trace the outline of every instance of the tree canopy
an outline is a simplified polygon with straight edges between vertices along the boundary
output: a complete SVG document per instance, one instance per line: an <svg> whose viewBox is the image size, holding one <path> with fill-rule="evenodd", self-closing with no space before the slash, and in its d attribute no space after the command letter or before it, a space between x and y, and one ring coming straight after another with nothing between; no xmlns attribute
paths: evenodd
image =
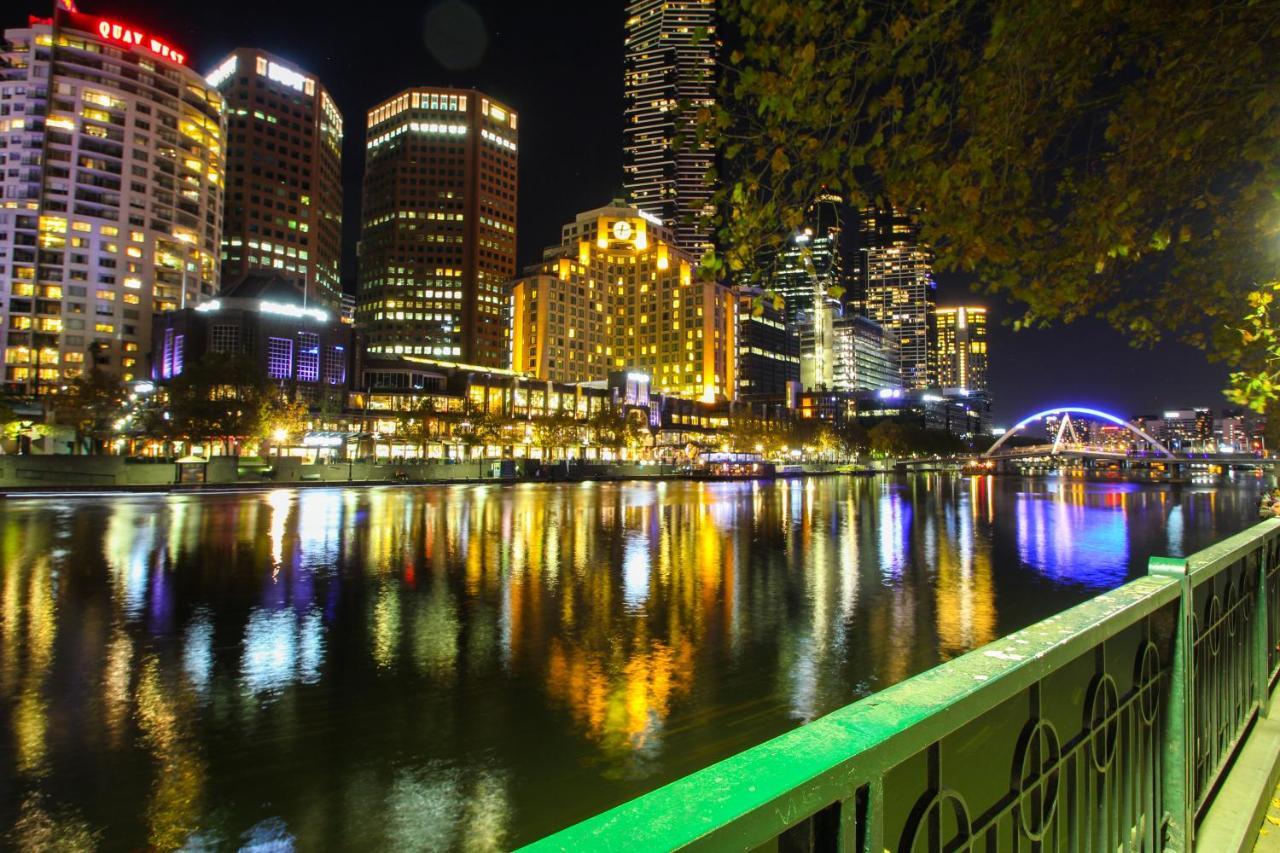
<svg viewBox="0 0 1280 853"><path fill-rule="evenodd" d="M182 437L196 443L217 440L226 444L262 436L279 404L280 389L264 376L249 356L229 357L211 352L201 359L188 364L182 374L175 378L168 389L171 433L175 437Z"/></svg>
<svg viewBox="0 0 1280 853"><path fill-rule="evenodd" d="M60 393L53 396L53 414L56 422L75 431L74 451L79 452L87 442L90 452L95 452L112 437L115 422L122 414L128 392L124 383L119 377L95 365L75 379Z"/></svg>
<svg viewBox="0 0 1280 853"><path fill-rule="evenodd" d="M1018 328L1097 315L1141 344L1172 336L1237 361L1245 357L1237 328L1254 285L1275 278L1280 246L1280 18L1278 0L1233 0L1212 4L1099 0L721 0L730 47L718 106L700 113L700 125L723 154L716 203L719 244L728 250L705 259L704 272L767 284L768 260L823 189L840 193L852 204L916 208L938 271L970 274L984 291L1004 295L1022 307Z"/></svg>

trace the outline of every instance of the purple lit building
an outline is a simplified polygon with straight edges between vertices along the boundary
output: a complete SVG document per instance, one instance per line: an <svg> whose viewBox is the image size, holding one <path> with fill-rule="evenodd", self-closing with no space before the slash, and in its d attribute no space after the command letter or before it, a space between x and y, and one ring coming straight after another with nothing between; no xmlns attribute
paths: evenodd
<svg viewBox="0 0 1280 853"><path fill-rule="evenodd" d="M268 273L251 274L219 296L194 307L155 316L152 333L152 379L163 385L181 374L188 365L210 354L227 359L242 355L251 357L267 378L298 391L313 402L331 394L344 399L352 369L353 329L328 307L305 304L302 290L289 279Z"/></svg>

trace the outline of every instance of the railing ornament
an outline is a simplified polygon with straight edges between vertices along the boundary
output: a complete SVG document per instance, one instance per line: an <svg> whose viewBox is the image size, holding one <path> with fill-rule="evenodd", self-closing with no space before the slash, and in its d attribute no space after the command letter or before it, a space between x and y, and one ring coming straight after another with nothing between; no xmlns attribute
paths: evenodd
<svg viewBox="0 0 1280 853"><path fill-rule="evenodd" d="M1117 714L1119 708L1118 693L1115 681L1108 673L1098 673L1091 683L1086 701L1088 715L1085 722L1090 744L1090 755L1095 769L1100 773L1107 773L1115 756L1119 725Z"/></svg>
<svg viewBox="0 0 1280 853"><path fill-rule="evenodd" d="M945 788L926 791L913 809L904 829L899 853L940 853L944 851L967 850L972 840L972 826L967 804L962 796L955 790ZM943 808L949 804L955 826L953 837L946 839L942 837L942 826L946 813Z"/></svg>
<svg viewBox="0 0 1280 853"><path fill-rule="evenodd" d="M1139 653L1135 675L1135 685L1140 694L1138 705L1141 720L1146 728L1154 724L1159 709L1160 691L1160 657L1158 648L1149 640Z"/></svg>
<svg viewBox="0 0 1280 853"><path fill-rule="evenodd" d="M1032 719L1024 728L1015 752L1013 789L1018 798L1016 807L1020 829L1030 841L1042 841L1056 811L1061 767L1061 746L1057 731L1051 723L1042 719Z"/></svg>

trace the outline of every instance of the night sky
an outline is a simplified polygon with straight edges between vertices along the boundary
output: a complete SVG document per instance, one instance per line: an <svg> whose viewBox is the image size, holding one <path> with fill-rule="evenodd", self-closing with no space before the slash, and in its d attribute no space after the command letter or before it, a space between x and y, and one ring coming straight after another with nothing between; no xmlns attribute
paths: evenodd
<svg viewBox="0 0 1280 853"><path fill-rule="evenodd" d="M347 290L354 290L365 110L376 102L412 85L475 87L514 107L520 114L518 261L520 267L539 258L544 247L558 242L563 222L622 193L622 61L625 0L569 0L543 1L331 4L284 1L183 4L112 0L80 0L81 12L118 18L158 33L189 51L191 67L206 73L228 51L239 46L265 48L316 75L336 99L345 117L346 251L344 270ZM1018 312L989 297L973 297L943 276L939 288L940 305L968 300L991 307L991 378L997 424L1007 424L1030 412L1057 404L1092 404L1123 416L1206 404L1220 409L1227 370L1189 348L1170 343L1154 350L1132 350L1122 336L1092 321L1044 331L1014 333L999 321ZM51 6L28 4L27 11L47 15ZM22 23L11 14L4 25Z"/></svg>

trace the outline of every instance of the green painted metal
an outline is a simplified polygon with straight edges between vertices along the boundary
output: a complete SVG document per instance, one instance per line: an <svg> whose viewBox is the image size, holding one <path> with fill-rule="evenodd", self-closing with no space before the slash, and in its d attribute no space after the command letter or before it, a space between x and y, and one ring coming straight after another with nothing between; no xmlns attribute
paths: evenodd
<svg viewBox="0 0 1280 853"><path fill-rule="evenodd" d="M1277 619L1280 614L1280 520L1270 520L1184 559L1154 558L1148 575L531 845L527 851L826 850L865 853L884 850L1192 850L1196 824L1280 674Z"/></svg>
<svg viewBox="0 0 1280 853"><path fill-rule="evenodd" d="M1194 788L1192 769L1195 750L1192 719L1195 709L1188 691L1192 683L1195 629L1192 609L1179 606L1175 625L1169 696L1166 705L1165 725L1163 733L1164 759L1162 778L1166 850L1184 850L1189 848L1195 821ZM1190 600L1192 587L1188 576L1186 560L1155 557L1149 561L1149 573L1154 576L1164 576L1176 579L1179 585L1179 602Z"/></svg>

